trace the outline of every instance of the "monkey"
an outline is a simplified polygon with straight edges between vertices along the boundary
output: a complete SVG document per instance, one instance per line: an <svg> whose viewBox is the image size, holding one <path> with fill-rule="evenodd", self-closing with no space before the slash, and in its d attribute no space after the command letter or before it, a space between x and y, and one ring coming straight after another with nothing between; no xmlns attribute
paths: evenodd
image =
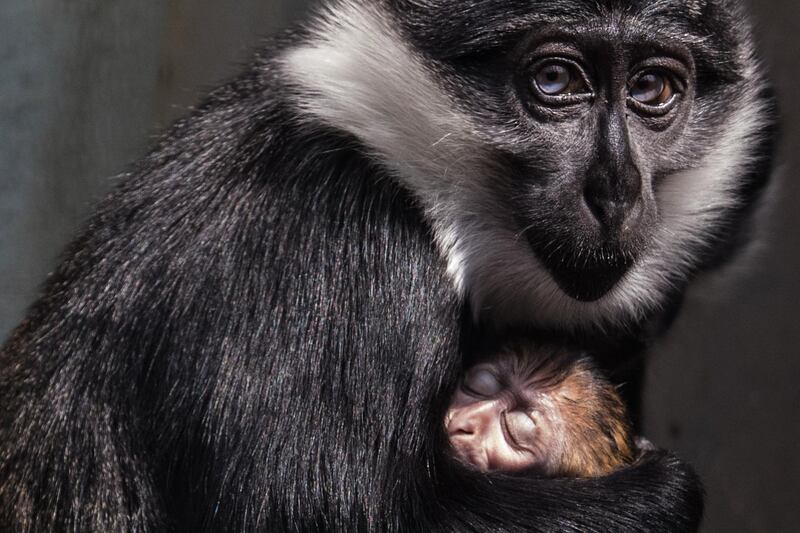
<svg viewBox="0 0 800 533"><path fill-rule="evenodd" d="M495 353L485 356L465 371L448 409L444 424L452 446L460 459L482 471L519 472L534 472L548 476L579 477L597 477L610 474L635 462L637 446L624 404L616 389L601 374L589 357L581 353L528 342L518 341L508 344Z"/></svg>
<svg viewBox="0 0 800 533"><path fill-rule="evenodd" d="M547 479L479 473L450 456L442 422L471 340L529 327L574 337L591 348L614 383L638 381L646 349L669 324L693 278L729 260L745 244L753 211L770 174L777 119L773 96L756 52L747 17L739 0L473 0L332 0L320 6L307 22L265 43L241 73L217 88L165 133L146 156L128 169L71 243L24 319L0 349L0 531L79 531L694 531L702 519L701 483L690 466L668 451L649 450L631 467L595 479Z"/></svg>

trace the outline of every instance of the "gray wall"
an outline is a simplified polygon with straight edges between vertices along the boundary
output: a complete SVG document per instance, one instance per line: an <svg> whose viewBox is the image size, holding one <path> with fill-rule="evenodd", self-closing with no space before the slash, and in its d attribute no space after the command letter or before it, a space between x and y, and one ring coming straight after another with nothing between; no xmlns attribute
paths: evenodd
<svg viewBox="0 0 800 533"><path fill-rule="evenodd" d="M763 246L748 257L740 272L727 272L732 283L717 283L707 279L690 294L687 307L668 337L658 348L650 369L646 413L648 435L659 443L682 452L699 470L708 491L706 532L800 532L800 312L800 210L797 206L800 195L800 98L800 3L795 0L751 1L765 58L770 66L780 99L783 125L780 172L771 196L770 217L761 235Z"/></svg>
<svg viewBox="0 0 800 533"><path fill-rule="evenodd" d="M97 197L108 188L109 178L142 154L156 132L193 103L202 90L235 71L235 61L244 59L249 46L302 11L305 1L241 0L235 4L203 0L138 1L78 0L0 0L0 301L0 338L17 322L62 247ZM697 466L706 483L708 494L707 532L787 532L796 530L800 512L800 408L799 328L795 308L800 297L800 211L794 206L800 187L795 175L800 166L800 106L797 70L800 51L800 5L794 0L753 2L767 61L771 64L782 99L784 130L782 180L774 195L773 215L765 227L763 245L744 267L727 273L728 284L706 279L688 298L686 311L653 356L647 399L648 435L657 443L676 449Z"/></svg>
<svg viewBox="0 0 800 533"><path fill-rule="evenodd" d="M211 0L127 1L89 0L0 0L0 231L0 338L15 324L64 245L98 196L108 189L111 177L142 155L156 133L196 101L200 93L235 71L259 37L282 27L304 9L306 1L241 0L233 4Z"/></svg>

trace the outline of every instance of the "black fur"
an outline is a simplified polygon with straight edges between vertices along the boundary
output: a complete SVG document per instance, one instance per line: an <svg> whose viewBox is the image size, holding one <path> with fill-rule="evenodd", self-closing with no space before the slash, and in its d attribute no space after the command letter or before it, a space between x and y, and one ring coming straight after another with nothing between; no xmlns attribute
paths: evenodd
<svg viewBox="0 0 800 533"><path fill-rule="evenodd" d="M442 429L445 405L459 374L462 353L475 334L467 308L456 296L419 206L353 137L303 121L285 97L289 93L270 53L257 58L244 74L212 94L191 116L178 122L150 155L135 167L99 209L44 288L43 295L0 352L0 531L44 532L57 531L543 531L696 531L702 512L701 488L691 468L665 452L648 452L636 465L599 480L548 480L473 473L450 459ZM644 323L638 331L620 332L606 340L609 346L626 345L635 353L645 344Z"/></svg>
<svg viewBox="0 0 800 533"><path fill-rule="evenodd" d="M667 57L690 55L692 105L672 120L678 125L650 125L653 131L628 125L618 136L636 140L626 142L647 148L637 156L648 161L650 182L658 184L673 173L695 167L713 144L706 140L737 112L738 93L749 86L760 87L766 124L757 142L743 149L750 155L748 168L737 181L740 204L727 210L717 225L709 229L710 237L688 273L675 273L670 280L674 288L654 314L659 315L668 307L678 305L687 286L695 274L721 266L750 239L750 216L769 177L776 143L777 106L769 84L762 79L746 80L745 68L754 62L743 49L752 38L742 3L735 0L702 0L691 10L687 4L646 0L512 0L500 3L493 0L387 0L406 39L410 41L454 91L468 88L459 94L459 103L493 136L504 141L500 163L513 178L503 205L510 205L533 250L565 292L580 300L592 301L604 296L630 267L634 257L647 247L647 233L658 225L656 209L649 206L630 232L639 237L593 249L585 243L602 243L606 236L575 221L577 211L569 187L584 186L583 176L591 176L590 186L605 185L599 176L609 174L620 183L638 181L625 178L625 163L614 169L614 146L607 146L607 132L585 119L591 112L554 109L536 120L533 128L526 128L515 103L530 83L529 71L522 72L521 80L515 80L516 92L508 99L508 73L518 68L530 46L522 43L539 40L542 33L552 32L558 36L575 33L569 38L595 54L586 59L599 81L597 92L604 95L607 83L628 78L629 74L611 63L637 60L650 54L650 42ZM690 150L678 141L687 135L682 123L692 125L704 134L695 138ZM621 35L615 34L613 20L619 20L629 17ZM583 121L578 129L562 127L575 115ZM596 72L613 73L619 80L605 79ZM540 186L551 181L561 182L558 187ZM570 144L566 139L582 136L579 143ZM590 28L591 35L583 35L577 28ZM557 127L548 127L555 115ZM645 320L631 328L637 330Z"/></svg>
<svg viewBox="0 0 800 533"><path fill-rule="evenodd" d="M475 478L442 460L443 403L458 372L461 309L418 211L407 197L347 139L333 132L305 132L289 113L268 64L261 64L211 97L194 115L182 121L103 205L45 288L45 295L3 349L0 370L2 531L184 531L523 530L635 530L644 523L659 529L691 529L699 515L696 480L689 470L669 456L652 456L641 466L600 481L537 481L507 478Z"/></svg>

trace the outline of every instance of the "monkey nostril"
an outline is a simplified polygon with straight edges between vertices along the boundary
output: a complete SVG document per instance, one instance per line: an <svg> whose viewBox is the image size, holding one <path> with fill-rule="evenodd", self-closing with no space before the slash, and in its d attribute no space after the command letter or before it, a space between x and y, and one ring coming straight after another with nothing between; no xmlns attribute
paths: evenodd
<svg viewBox="0 0 800 533"><path fill-rule="evenodd" d="M594 219L604 226L609 227L613 222L613 213L616 209L615 202L607 198L605 194L588 185L584 191L583 199L587 207Z"/></svg>
<svg viewBox="0 0 800 533"><path fill-rule="evenodd" d="M470 437L474 435L476 431L476 425L468 419L456 417L450 419L446 425L448 437L455 438L462 437L460 438Z"/></svg>
<svg viewBox="0 0 800 533"><path fill-rule="evenodd" d="M632 212L637 202L633 202L622 199L618 200L601 191L594 190L588 186L584 191L584 201L593 218L602 225L605 229L615 230L621 228Z"/></svg>
<svg viewBox="0 0 800 533"><path fill-rule="evenodd" d="M604 215L600 207L593 196L585 192L583 200L589 212L591 213L592 217L601 222L604 216Z"/></svg>

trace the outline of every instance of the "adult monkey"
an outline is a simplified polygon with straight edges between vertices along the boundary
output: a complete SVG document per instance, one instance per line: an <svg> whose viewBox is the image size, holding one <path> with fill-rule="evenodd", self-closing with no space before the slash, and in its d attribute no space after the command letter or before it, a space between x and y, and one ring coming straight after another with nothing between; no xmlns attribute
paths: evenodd
<svg viewBox="0 0 800 533"><path fill-rule="evenodd" d="M216 91L188 118L179 121L101 206L0 356L0 529L14 531L356 531L682 531L696 528L701 506L697 481L689 469L667 454L651 453L632 468L594 480L548 480L478 475L447 459L441 420L459 372L461 339L518 326L536 326L634 348L672 307L695 272L723 260L737 244L745 218L768 174L773 111L740 4L733 0L473 0L356 0L336 2L320 12L309 29L284 37L259 55L242 75Z"/></svg>

